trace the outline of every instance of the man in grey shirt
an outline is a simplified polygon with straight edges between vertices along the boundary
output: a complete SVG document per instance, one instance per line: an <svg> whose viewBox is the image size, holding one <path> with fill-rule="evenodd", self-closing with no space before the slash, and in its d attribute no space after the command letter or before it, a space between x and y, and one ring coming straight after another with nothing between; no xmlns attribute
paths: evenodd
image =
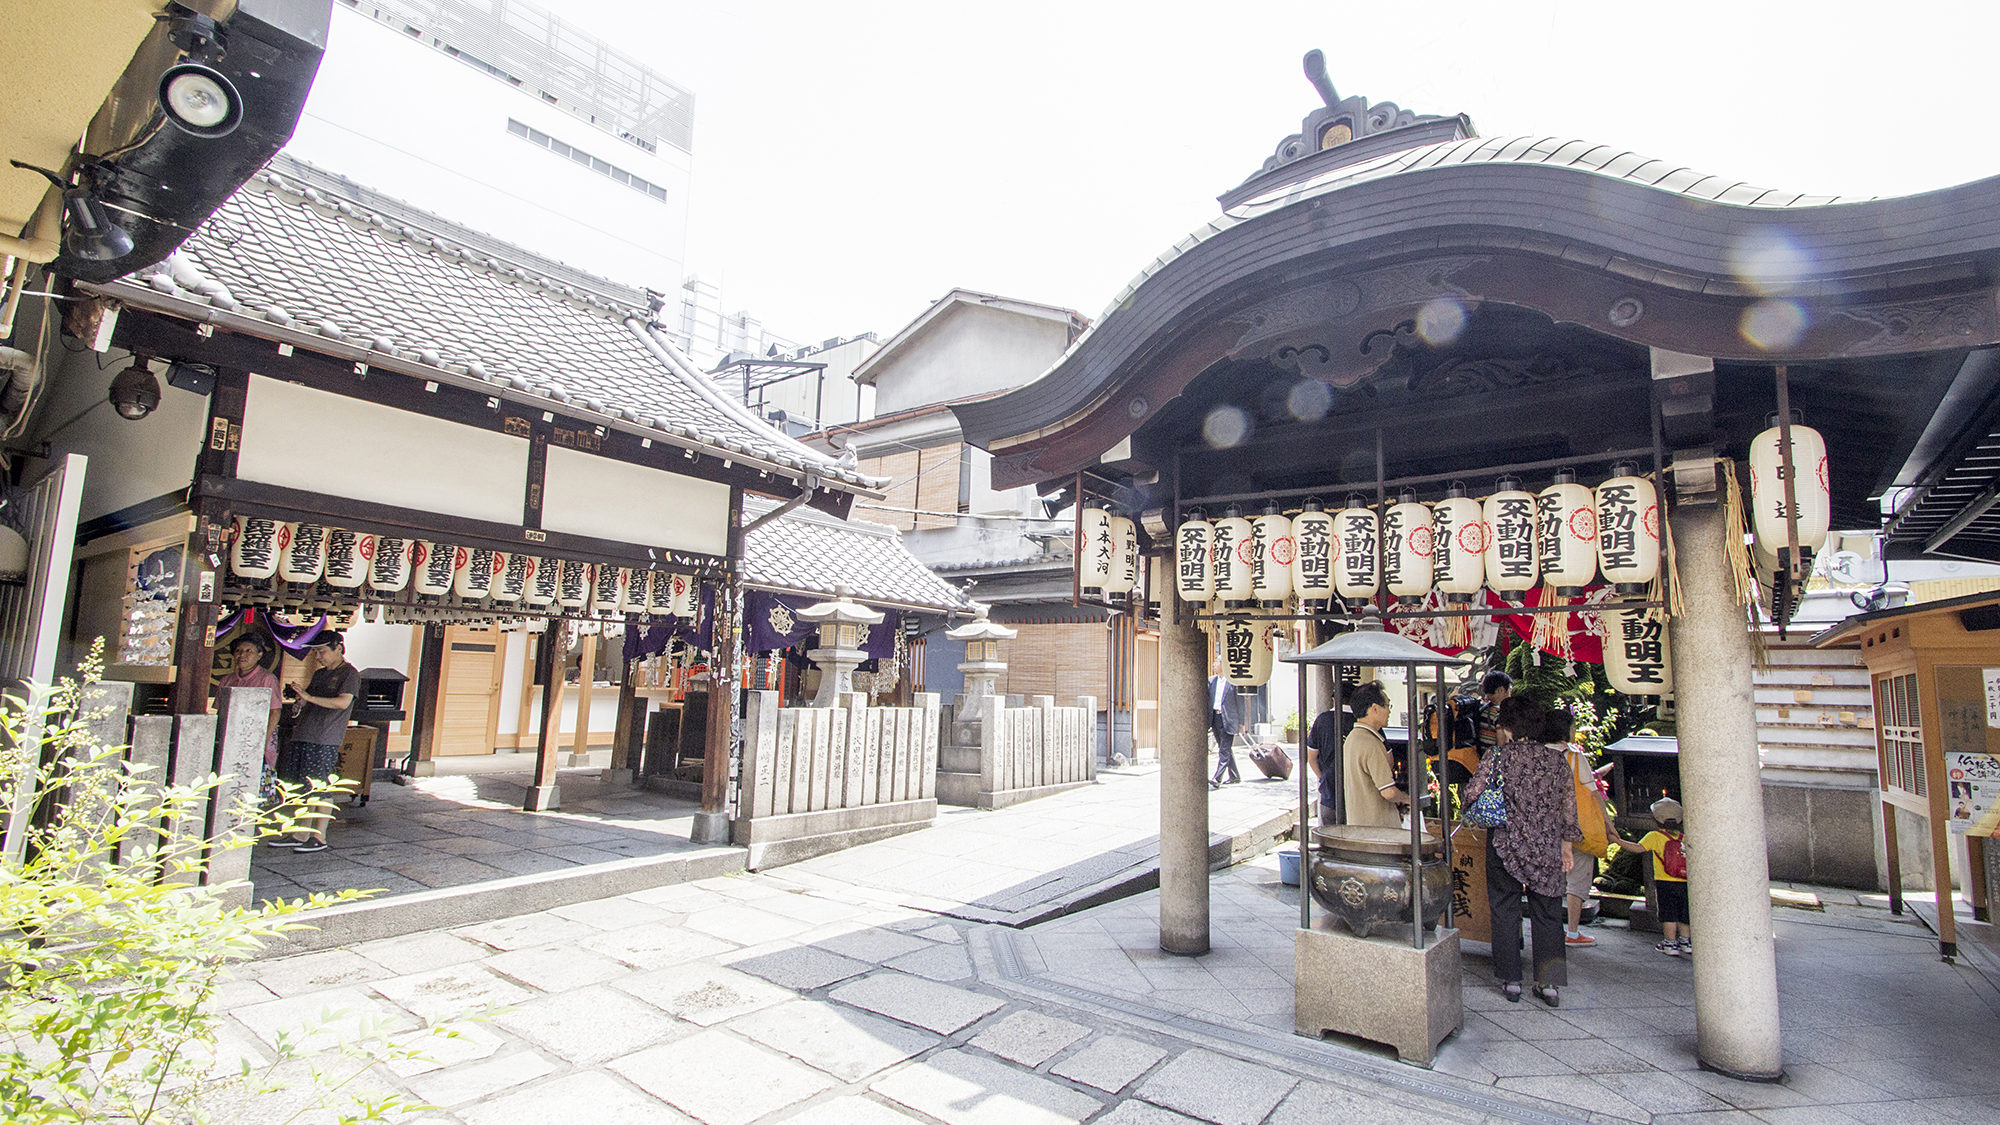
<svg viewBox="0 0 2000 1125"><path fill-rule="evenodd" d="M295 710L291 738L280 763L280 779L305 786L338 772L340 749L360 687L359 671L344 660L344 637L330 628L318 634L306 652L310 678L303 694L289 684L283 689L287 700ZM274 841L275 846L294 848L301 853L325 850L326 815L303 817L304 835Z"/></svg>

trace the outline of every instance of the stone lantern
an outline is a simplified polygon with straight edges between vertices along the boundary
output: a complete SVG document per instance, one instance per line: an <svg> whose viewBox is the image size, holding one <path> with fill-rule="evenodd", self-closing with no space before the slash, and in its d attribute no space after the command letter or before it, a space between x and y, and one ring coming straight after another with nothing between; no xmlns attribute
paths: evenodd
<svg viewBox="0 0 2000 1125"><path fill-rule="evenodd" d="M964 675L965 684L959 706L962 712L966 703L992 695L998 675L1007 669L999 654L1000 641L1013 639L1019 634L1017 630L989 620L990 605L974 602L974 620L946 632L946 637L966 642L966 660L957 667Z"/></svg>
<svg viewBox="0 0 2000 1125"><path fill-rule="evenodd" d="M863 648L867 627L884 621L884 614L855 602L851 597L851 589L844 584L836 587L836 599L800 610L797 615L817 624L819 647L807 652L807 657L820 667L822 675L812 707L836 707L840 696L852 692L852 676L858 665L869 658Z"/></svg>

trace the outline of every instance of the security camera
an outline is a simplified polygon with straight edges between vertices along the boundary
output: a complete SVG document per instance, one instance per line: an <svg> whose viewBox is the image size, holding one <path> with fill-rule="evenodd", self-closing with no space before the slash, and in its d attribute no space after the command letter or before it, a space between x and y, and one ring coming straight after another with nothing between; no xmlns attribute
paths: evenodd
<svg viewBox="0 0 2000 1125"><path fill-rule="evenodd" d="M148 416L160 404L162 391L157 377L144 365L134 364L119 373L112 381L109 391L109 400L119 415L129 420L139 420Z"/></svg>

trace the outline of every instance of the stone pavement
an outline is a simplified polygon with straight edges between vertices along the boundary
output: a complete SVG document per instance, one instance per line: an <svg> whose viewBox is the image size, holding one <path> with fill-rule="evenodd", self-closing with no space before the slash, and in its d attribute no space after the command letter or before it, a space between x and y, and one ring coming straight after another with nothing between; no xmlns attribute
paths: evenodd
<svg viewBox="0 0 2000 1125"><path fill-rule="evenodd" d="M776 869L789 881L842 894L867 894L885 905L909 906L952 917L1018 926L1157 886L1159 854L1158 764L1100 769L1097 783L993 812L942 806L934 827ZM1296 820L1297 784L1258 779L1223 787L1210 793L1211 863L1234 863L1267 850Z"/></svg>
<svg viewBox="0 0 2000 1125"><path fill-rule="evenodd" d="M1023 930L950 919L790 872L712 878L475 925L251 964L221 998L229 1053L262 1058L280 1030L334 1008L413 1024L495 1004L500 1011L441 1046L436 1064L376 1066L371 1078L442 1106L414 1119L444 1125L505 1125L586 1119L597 1125L647 1122L1002 1125L1259 1125L1373 1122L1952 1122L2000 1121L2000 1070L1989 1061L2000 1000L1977 971L1938 962L1927 930L1863 906L1830 902L1823 913L1781 911L1778 925L1790 1076L1779 1086L1738 1083L1693 1069L1688 963L1654 954L1646 937L1598 926L1599 946L1577 953L1561 1010L1502 1002L1477 958L1467 959L1468 1025L1430 1073L1353 1046L1289 1035L1289 931L1297 906L1270 857L1214 874L1216 952L1193 960L1157 953L1154 891Z"/></svg>
<svg viewBox="0 0 2000 1125"><path fill-rule="evenodd" d="M259 846L254 850L251 878L257 899L294 898L309 893L354 887L379 889L375 899L544 872L559 871L643 856L665 856L701 850L688 839L698 803L600 779L609 751L597 751L595 765L558 771L563 807L552 812L524 813L523 802L532 777L533 754L476 760L477 771L415 779L408 786L385 780L376 782L366 806L337 805L337 819L329 826L327 851L301 855L287 849Z"/></svg>

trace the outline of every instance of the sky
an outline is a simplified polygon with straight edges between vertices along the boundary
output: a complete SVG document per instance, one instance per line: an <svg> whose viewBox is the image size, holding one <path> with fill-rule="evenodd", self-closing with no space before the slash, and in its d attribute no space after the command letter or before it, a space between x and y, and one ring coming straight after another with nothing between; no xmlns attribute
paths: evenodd
<svg viewBox="0 0 2000 1125"><path fill-rule="evenodd" d="M799 343L875 330L886 338L955 286L1063 306L1092 317L1156 255L1218 212L1213 197L1246 179L1320 101L1300 69L1304 52L1320 47L1336 89L1426 114L1467 113L1482 136L1529 134L1594 140L1764 187L1858 196L1911 194L2000 173L1989 50L2000 34L2000 3L1945 0L1606 4L1433 0L1427 4L1135 3L800 3L675 0L539 0L697 94L689 268L722 285L726 310L748 309L774 331Z"/></svg>

